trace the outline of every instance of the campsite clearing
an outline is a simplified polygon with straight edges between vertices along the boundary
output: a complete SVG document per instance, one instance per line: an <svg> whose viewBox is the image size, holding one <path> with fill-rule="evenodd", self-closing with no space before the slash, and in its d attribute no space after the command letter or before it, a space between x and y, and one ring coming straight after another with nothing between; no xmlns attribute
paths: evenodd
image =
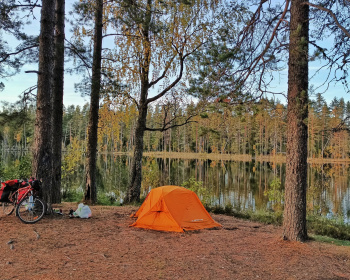
<svg viewBox="0 0 350 280"><path fill-rule="evenodd" d="M223 215L212 215L215 221L223 225L221 229L207 229L182 233L164 232L128 227L136 220L129 217L138 208L129 206L118 207L92 206L92 219L68 218L69 208L76 209L77 205L65 203L58 206L63 209L64 216L57 215L54 219L46 218L34 225L25 225L14 216L0 216L1 225L0 229L1 239L0 245L1 257L0 263L1 279L155 279L350 279L350 247L344 247L310 241L303 243L281 241L282 228L246 221Z"/></svg>

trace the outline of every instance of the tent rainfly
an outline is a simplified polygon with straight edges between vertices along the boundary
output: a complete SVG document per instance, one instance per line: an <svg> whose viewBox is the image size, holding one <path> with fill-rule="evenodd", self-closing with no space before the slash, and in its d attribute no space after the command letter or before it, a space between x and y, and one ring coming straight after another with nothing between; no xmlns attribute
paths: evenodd
<svg viewBox="0 0 350 280"><path fill-rule="evenodd" d="M131 216L139 218L131 226L162 231L167 231L180 232L192 230L197 230L206 228L221 227L221 225L213 220L202 204L198 197L194 192L182 187L176 186L163 186L151 190L145 200L136 213Z"/></svg>

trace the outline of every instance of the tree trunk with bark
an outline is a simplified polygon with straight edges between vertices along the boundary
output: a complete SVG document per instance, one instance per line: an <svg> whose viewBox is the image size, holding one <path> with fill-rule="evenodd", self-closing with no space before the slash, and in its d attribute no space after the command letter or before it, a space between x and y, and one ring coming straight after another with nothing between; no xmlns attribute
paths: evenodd
<svg viewBox="0 0 350 280"><path fill-rule="evenodd" d="M283 226L284 230L284 239L291 240L303 241L307 239L306 221L306 199L307 177L307 131L308 103L308 50L309 28L309 7L306 5L302 5L303 0L291 0L290 38L288 70L288 115L286 167L285 199L284 218Z"/></svg>
<svg viewBox="0 0 350 280"><path fill-rule="evenodd" d="M142 167L143 145L143 139L146 128L146 123L148 108L148 99L147 101L149 86L149 76L151 57L151 47L149 34L152 14L151 10L152 4L152 0L147 0L147 10L144 21L142 25L142 36L144 47L142 59L140 66L141 69L140 74L141 89L138 104L139 113L135 129L134 138L135 138L134 149L134 156L132 162L130 173L130 180L125 201L127 203L140 202L140 197L142 178Z"/></svg>
<svg viewBox="0 0 350 280"><path fill-rule="evenodd" d="M52 185L52 168L51 125L51 111L52 109L51 102L54 60L54 29L55 7L55 0L48 0L42 2L41 19L39 45L39 66L38 81L36 117L34 139L33 151L32 174L38 179L42 180L43 192L43 197L50 209L52 201L51 199Z"/></svg>
<svg viewBox="0 0 350 280"><path fill-rule="evenodd" d="M63 103L64 81L64 51L65 29L65 0L56 0L55 36L55 56L53 80L52 111L52 150L53 162L52 169L53 167L52 188L52 203L61 203L61 172L62 150L62 139Z"/></svg>
<svg viewBox="0 0 350 280"><path fill-rule="evenodd" d="M127 194L125 201L127 203L136 202L140 202L140 196L142 177L142 168L143 146L143 139L146 126L147 109L147 105L145 105L140 108L139 115L136 126L135 131L135 137L134 154L131 166L130 177L130 181Z"/></svg>
<svg viewBox="0 0 350 280"><path fill-rule="evenodd" d="M91 204L95 204L97 201L96 172L97 150L98 115L99 113L99 102L101 82L101 72L102 50L103 8L103 0L96 0L95 20L94 43L92 74L91 96L90 105L90 109L88 129L88 133L87 154L86 158L87 162L86 171L86 180L85 187L84 202Z"/></svg>

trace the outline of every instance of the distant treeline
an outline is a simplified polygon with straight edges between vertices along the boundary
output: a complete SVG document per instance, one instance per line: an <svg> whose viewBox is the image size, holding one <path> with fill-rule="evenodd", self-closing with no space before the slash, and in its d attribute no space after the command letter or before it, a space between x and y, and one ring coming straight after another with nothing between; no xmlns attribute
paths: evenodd
<svg viewBox="0 0 350 280"><path fill-rule="evenodd" d="M186 125L172 128L164 132L156 131L146 131L144 139L144 152L213 153L260 156L286 155L286 127L287 111L285 105L273 100L262 99L259 103L231 106L219 102L214 104L201 105L198 114L192 118L192 122ZM321 94L317 94L315 100L310 100L308 124L308 158L349 159L350 148L349 129L350 103L335 97L330 104L326 103ZM133 149L134 141L134 130L138 112L134 105L119 105L112 100L105 100L101 102L98 134L99 152L129 152ZM34 106L28 106L24 109L14 106L4 105L1 114L1 144L3 150L28 150L31 146L33 139L35 112ZM71 148L73 143L75 148L84 151L87 131L89 104L82 106L69 106L64 109L63 124L63 135L62 144L64 149ZM165 110L163 106L159 105L150 108L147 118L147 126L151 128L160 126L172 117L171 112ZM191 115L196 104L190 104L179 111L184 119L187 115L191 106Z"/></svg>

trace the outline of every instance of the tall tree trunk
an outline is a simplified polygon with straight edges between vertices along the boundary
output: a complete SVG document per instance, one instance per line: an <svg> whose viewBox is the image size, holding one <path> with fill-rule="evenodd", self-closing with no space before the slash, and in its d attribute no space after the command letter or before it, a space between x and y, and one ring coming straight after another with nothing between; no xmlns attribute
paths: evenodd
<svg viewBox="0 0 350 280"><path fill-rule="evenodd" d="M141 185L142 179L142 168L143 146L143 139L146 126L147 109L147 105L145 105L141 107L140 106L138 119L136 124L135 135L135 140L134 153L131 165L130 180L127 195L125 201L126 203L139 202L140 200Z"/></svg>
<svg viewBox="0 0 350 280"><path fill-rule="evenodd" d="M87 162L86 171L86 180L84 200L86 203L93 204L97 202L96 173L97 147L98 116L99 110L99 101L101 81L102 42L103 16L103 0L96 0L95 21L94 43L94 47L92 71L92 79L91 94L90 109L88 129L88 133L87 154L86 158Z"/></svg>
<svg viewBox="0 0 350 280"><path fill-rule="evenodd" d="M54 78L52 102L52 151L53 160L52 195L52 203L61 203L61 168L62 148L63 106L64 78L64 50L65 28L65 0L56 0L56 8L55 31L55 58L53 80Z"/></svg>
<svg viewBox="0 0 350 280"><path fill-rule="evenodd" d="M284 232L284 239L291 240L303 241L307 239L306 221L306 199L307 177L307 128L308 106L308 51L309 9L308 5L302 5L303 0L291 0L290 38L288 70L288 116L286 168L285 199L284 220L283 224Z"/></svg>
<svg viewBox="0 0 350 280"><path fill-rule="evenodd" d="M52 171L51 122L51 102L54 60L54 29L55 7L55 0L47 0L42 2L41 19L39 45L39 65L38 86L36 107L36 116L33 151L32 173L37 179L41 179L43 184L43 197L50 209L52 201L51 202L52 182Z"/></svg>
<svg viewBox="0 0 350 280"><path fill-rule="evenodd" d="M141 86L140 97L138 104L139 113L137 121L135 130L134 149L134 155L131 166L130 175L130 180L126 197L125 201L126 203L139 202L140 200L141 185L142 179L142 167L143 145L143 139L146 128L146 122L147 118L148 106L147 100L149 87L149 74L151 58L151 47L149 35L151 20L152 13L151 9L152 5L152 0L147 0L147 11L145 15L145 19L142 25L142 35L144 47L143 56L142 60L140 64L141 72L140 78L141 82Z"/></svg>

